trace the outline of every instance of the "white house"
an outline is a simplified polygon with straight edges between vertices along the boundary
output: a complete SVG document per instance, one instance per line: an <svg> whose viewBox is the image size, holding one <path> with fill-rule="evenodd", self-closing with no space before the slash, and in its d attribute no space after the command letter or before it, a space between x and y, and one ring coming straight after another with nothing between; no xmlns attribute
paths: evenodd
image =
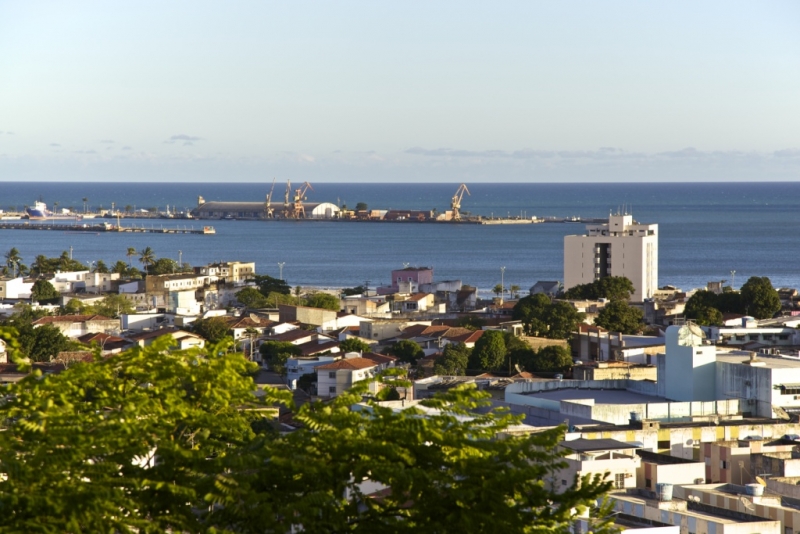
<svg viewBox="0 0 800 534"><path fill-rule="evenodd" d="M356 382L373 377L379 364L375 361L360 357L355 353L347 353L343 359L316 367L317 377L317 389L319 397L335 397L351 387Z"/></svg>
<svg viewBox="0 0 800 534"><path fill-rule="evenodd" d="M22 277L16 277L18 278L4 279L0 280L0 300L5 299L30 299L33 283L33 281L26 282Z"/></svg>
<svg viewBox="0 0 800 534"><path fill-rule="evenodd" d="M341 358L340 354L335 355L322 355L314 357L296 357L288 358L286 363L287 377L287 384L291 390L297 389L297 383L301 376L314 373L316 372L317 367L334 362Z"/></svg>
<svg viewBox="0 0 800 534"><path fill-rule="evenodd" d="M586 225L586 235L569 235L564 237L564 289L567 290L577 285L590 283L608 276L628 277L636 290L631 297L632 301L641 301L654 295L658 286L658 224L639 224L634 221L632 215L626 214L610 215L607 223Z"/></svg>

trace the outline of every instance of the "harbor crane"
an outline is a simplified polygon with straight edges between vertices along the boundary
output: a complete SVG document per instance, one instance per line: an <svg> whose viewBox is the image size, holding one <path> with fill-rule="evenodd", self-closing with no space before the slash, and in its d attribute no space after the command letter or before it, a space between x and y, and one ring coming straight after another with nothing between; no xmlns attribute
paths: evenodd
<svg viewBox="0 0 800 534"><path fill-rule="evenodd" d="M291 184L290 180L287 180L287 184L284 196L283 211L283 218L291 218L290 204L289 200L291 191Z"/></svg>
<svg viewBox="0 0 800 534"><path fill-rule="evenodd" d="M272 197L275 185L275 177L273 180L272 186L269 193L266 198L265 211L265 217L269 219L274 218L274 211L271 205Z"/></svg>
<svg viewBox="0 0 800 534"><path fill-rule="evenodd" d="M462 221L460 211L461 203L464 193L471 196L469 191L466 185L463 182L458 188L455 194L452 198L451 203L452 216L452 220L457 221Z"/></svg>
<svg viewBox="0 0 800 534"><path fill-rule="evenodd" d="M306 181L300 188L296 189L293 199L293 208L291 214L291 218L298 219L305 218L305 209L303 203L306 199L306 194L309 189L314 190L310 183Z"/></svg>

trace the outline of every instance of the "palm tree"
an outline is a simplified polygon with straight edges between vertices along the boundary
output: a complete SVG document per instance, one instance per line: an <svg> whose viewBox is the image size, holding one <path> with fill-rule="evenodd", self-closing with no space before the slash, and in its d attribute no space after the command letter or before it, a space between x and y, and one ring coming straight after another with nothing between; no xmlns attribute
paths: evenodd
<svg viewBox="0 0 800 534"><path fill-rule="evenodd" d="M511 285L509 289L510 290L511 298L519 298L519 293L521 289L522 288L518 285Z"/></svg>
<svg viewBox="0 0 800 534"><path fill-rule="evenodd" d="M498 284L493 287L492 291L499 297L500 297L505 291L504 287L500 284Z"/></svg>
<svg viewBox="0 0 800 534"><path fill-rule="evenodd" d="M128 257L129 261L128 266L131 267L131 257L135 256L137 253L136 249L133 247L128 247L127 249L126 256Z"/></svg>
<svg viewBox="0 0 800 534"><path fill-rule="evenodd" d="M139 260L143 265L145 269L145 273L148 274L148 266L155 263L155 254L153 250L148 246L139 252Z"/></svg>
<svg viewBox="0 0 800 534"><path fill-rule="evenodd" d="M6 266L12 269L12 274L16 273L19 269L19 265L22 260L18 250L14 246L5 254Z"/></svg>

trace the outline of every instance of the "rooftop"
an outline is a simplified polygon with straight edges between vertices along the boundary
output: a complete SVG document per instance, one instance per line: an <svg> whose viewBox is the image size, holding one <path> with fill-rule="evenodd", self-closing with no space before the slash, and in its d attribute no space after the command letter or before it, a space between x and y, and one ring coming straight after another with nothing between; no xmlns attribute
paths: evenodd
<svg viewBox="0 0 800 534"><path fill-rule="evenodd" d="M588 439L581 438L573 440L560 442L559 445L563 447L575 451L582 452L634 449L639 448L639 445L624 442L613 439Z"/></svg>
<svg viewBox="0 0 800 534"><path fill-rule="evenodd" d="M664 398L645 395L624 390L596 389L583 388L579 389L567 388L545 391L543 391L527 394L541 398L552 400L577 400L590 399L595 401L595 404L633 404L662 403L667 402Z"/></svg>
<svg viewBox="0 0 800 534"><path fill-rule="evenodd" d="M327 364L316 367L317 370L327 371L340 370L361 370L375 367L379 364L369 359L363 358L346 358Z"/></svg>

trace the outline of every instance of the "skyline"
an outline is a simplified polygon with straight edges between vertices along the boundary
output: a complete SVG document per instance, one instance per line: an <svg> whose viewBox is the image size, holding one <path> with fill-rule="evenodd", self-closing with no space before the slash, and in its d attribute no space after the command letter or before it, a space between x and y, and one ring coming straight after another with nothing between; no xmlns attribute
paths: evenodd
<svg viewBox="0 0 800 534"><path fill-rule="evenodd" d="M11 1L0 6L0 93L0 181L267 181L273 178L322 182L471 182L782 181L800 178L800 19L800 6L789 1L755 5L729 2L652 4L575 2L568 6L511 2L489 8L476 3L377 5L363 2L270 4L241 2L226 10L212 3L123 2L110 5L86 1L46 6Z"/></svg>

